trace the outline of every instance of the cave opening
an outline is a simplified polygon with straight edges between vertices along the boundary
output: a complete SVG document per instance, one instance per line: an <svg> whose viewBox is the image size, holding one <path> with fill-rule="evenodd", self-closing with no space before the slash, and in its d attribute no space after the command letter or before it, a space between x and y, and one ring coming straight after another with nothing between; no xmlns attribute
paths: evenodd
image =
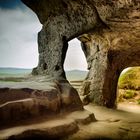
<svg viewBox="0 0 140 140"><path fill-rule="evenodd" d="M118 109L119 109L123 110L137 113L140 108L140 78L140 67L129 67L125 69L124 69L120 75L119 79L118 80L118 84L117 99Z"/></svg>
<svg viewBox="0 0 140 140"><path fill-rule="evenodd" d="M85 79L88 72L87 67L87 61L84 53L81 46L81 42L76 38L74 38L74 39L68 42L68 49L66 55L66 57L64 63L64 69L66 74L66 78L72 83L77 82L77 84L77 85L81 85L82 81ZM76 84L72 84L76 89L78 86L75 86Z"/></svg>
<svg viewBox="0 0 140 140"><path fill-rule="evenodd" d="M42 26L39 21L35 13L26 6L19 0L15 2L19 5L14 6L14 2L9 5L13 4L13 8L8 8L8 10L5 10L6 7L2 8L0 14L1 19L0 22L0 28L1 32L0 37L0 67L5 68L11 68L28 69L32 69L32 68L37 66L38 62L38 54L39 56L38 50L37 37L37 33L41 30ZM8 6L10 2L11 1L5 1L5 7L7 3Z"/></svg>

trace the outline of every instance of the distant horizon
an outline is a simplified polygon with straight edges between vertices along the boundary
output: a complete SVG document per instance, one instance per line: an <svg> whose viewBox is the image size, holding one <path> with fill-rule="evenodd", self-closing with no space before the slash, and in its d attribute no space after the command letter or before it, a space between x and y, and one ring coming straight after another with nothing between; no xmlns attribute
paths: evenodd
<svg viewBox="0 0 140 140"><path fill-rule="evenodd" d="M12 67L6 66L8 67L1 67L0 65L0 69L26 69L30 70L36 67L31 67L33 68L29 67ZM88 70L84 69L85 70L81 69L67 69L65 70L64 68L64 71L90 71L87 69ZM121 73L122 74L126 72L131 68L134 68L132 67L127 67L129 68L125 68Z"/></svg>
<svg viewBox="0 0 140 140"><path fill-rule="evenodd" d="M0 67L0 69L33 69L34 67L33 68L29 68L17 67ZM63 71L88 71L90 70L86 70L76 69L68 69Z"/></svg>
<svg viewBox="0 0 140 140"><path fill-rule="evenodd" d="M0 68L9 69L33 69L34 67L33 68L21 67L12 67L6 66L8 67L1 67L0 65Z"/></svg>

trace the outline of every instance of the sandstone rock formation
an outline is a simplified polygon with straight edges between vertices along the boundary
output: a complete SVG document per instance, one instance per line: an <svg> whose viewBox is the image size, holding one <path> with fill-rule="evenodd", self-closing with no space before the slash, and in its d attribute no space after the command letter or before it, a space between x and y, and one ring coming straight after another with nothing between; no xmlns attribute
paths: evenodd
<svg viewBox="0 0 140 140"><path fill-rule="evenodd" d="M37 68L33 70L33 73L37 73L40 74L44 73L53 77L56 79L56 77L65 77L63 66L68 46L68 41L75 37L76 37L84 33L89 30L95 26L99 26L98 23L102 24L101 20L98 17L98 15L96 9L93 4L89 5L87 1L74 1L76 2L70 1L50 1L44 0L40 2L39 0L35 2L31 0L25 0L24 3L36 12L40 21L43 25L42 29L38 34L39 59L39 63Z"/></svg>
<svg viewBox="0 0 140 140"><path fill-rule="evenodd" d="M1 82L0 84L0 124L2 128L4 124L5 125L9 125L12 124L21 120L30 120L33 118L37 118L41 116L45 116L46 119L53 116L63 113L67 113L72 112L78 110L83 110L83 108L81 100L80 100L76 90L68 83L66 82L54 83L54 84L49 86L50 83L44 82L38 82L38 78L36 83L34 78L32 82L30 78L30 81L26 81L17 83L10 82L9 84L5 82L3 86ZM48 87L46 85L47 83ZM43 86L44 88L41 87ZM5 88L8 87L10 88Z"/></svg>
<svg viewBox="0 0 140 140"><path fill-rule="evenodd" d="M94 113L92 113L88 111L77 111L73 112L65 114L58 114L48 119L46 116L41 118L35 118L27 121L27 120L23 122L24 121L21 121L8 128L4 127L3 129L0 129L0 139L3 140L20 140L31 139L52 140L62 140L65 136L67 139L67 136L77 132L78 131L80 126L78 125L86 125L92 122L95 122L96 120L93 114Z"/></svg>
<svg viewBox="0 0 140 140"><path fill-rule="evenodd" d="M81 90L85 92L85 87L88 92L85 98L86 102L92 102L101 105L109 107L115 107L115 102L117 94L117 84L118 78L122 70L127 67L132 66L136 66L140 65L140 58L139 60L140 52L140 4L139 0L41 0L22 0L25 4L31 8L37 15L40 21L43 25L42 30L38 33L39 56L39 62L38 67L33 70L33 74L46 74L55 79L59 79L61 77L66 78L63 66L68 46L68 41L76 37L80 39L82 43L83 49L87 58L89 73L85 82L86 83L90 83L88 91L86 86Z"/></svg>
<svg viewBox="0 0 140 140"><path fill-rule="evenodd" d="M87 60L89 72L81 90L81 94L84 95L84 102L87 103L92 102L98 105L105 106L111 108L116 107L117 85L119 76L122 70L127 67L140 65L140 0L21 0L36 13L40 21L43 26L41 31L38 34L39 65L32 70L32 75L20 82L0 82L0 96L1 94L0 103L0 129L4 129L7 125L19 125L22 121L29 120L37 119L37 118L45 116L45 125L39 122L37 124L20 127L14 127L7 130L0 130L0 139L18 139L33 136L34 134L37 136L43 136L52 138L54 136L53 129L57 136L61 136L64 129L68 128L65 132L67 135L78 130L77 122L89 122L95 120L94 115L89 113L84 119L81 119L83 111L83 106L76 90L69 83L66 78L63 66L68 46L68 41L76 37L81 41L83 51L84 51ZM58 115L72 112L77 110L81 111L77 118L73 118L69 113L68 115L71 120L64 125L57 121L56 125L52 124L48 125L47 119ZM62 127L61 131L58 130Z"/></svg>
<svg viewBox="0 0 140 140"><path fill-rule="evenodd" d="M105 28L98 29L92 33L84 35L79 38L82 42L83 49L86 55L88 64L89 73L87 77L86 81L90 82L90 90L88 94L85 98L86 101L93 102L97 104L102 105L109 107L115 107L115 103L117 94L117 89L118 79L122 70L128 67L139 66L140 64L140 7L140 2L136 1L114 1L112 4L113 10L107 3L106 6L108 12L110 8L112 12L111 16L104 15L103 17L103 13L105 6L97 4L96 2L96 6L99 12L99 14L102 19L108 27L108 29L103 29Z"/></svg>

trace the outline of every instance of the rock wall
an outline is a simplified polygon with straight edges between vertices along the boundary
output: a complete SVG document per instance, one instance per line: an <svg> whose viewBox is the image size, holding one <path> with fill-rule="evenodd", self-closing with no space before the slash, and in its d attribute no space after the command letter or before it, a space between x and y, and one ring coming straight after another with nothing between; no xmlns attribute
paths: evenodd
<svg viewBox="0 0 140 140"><path fill-rule="evenodd" d="M96 104L105 106L110 107L116 107L117 88L118 80L119 77L122 70L128 67L139 66L140 64L140 48L139 46L140 42L139 38L140 38L138 30L130 30L124 31L126 30L116 31L107 30L103 31L99 31L96 33L90 35L86 35L86 34L78 38L82 41L83 52L84 50L87 60L89 72L86 79L83 83L83 86L81 90L81 95L85 96L84 101L85 104L92 102ZM134 25L136 28L135 24Z"/></svg>
<svg viewBox="0 0 140 140"><path fill-rule="evenodd" d="M38 88L49 83L39 82L37 83L36 88L31 87L28 81L27 83L26 81L27 85L23 85L26 83L24 82L20 82L22 83L15 83L7 88L5 88L5 87L9 86L5 84L4 88L2 88L1 86L0 89L0 128L4 126L5 125L10 125L16 123L14 122L19 122L25 120L30 120L36 118L43 117L43 116L47 119L55 116L59 114L63 114L68 113L79 110L83 112L83 108L82 103L80 99L76 90L67 82L59 82L53 85L49 88L46 87L46 89ZM21 85L22 85L26 86L26 88L21 87ZM31 80L30 83L32 82Z"/></svg>
<svg viewBox="0 0 140 140"><path fill-rule="evenodd" d="M81 90L81 94L85 96L84 100L85 104L92 102L96 104L105 106L110 107L116 107L117 87L119 77L122 70L128 67L139 66L140 64L140 26L140 2L131 0L132 1L125 1L111 1L107 3L100 3L99 1L95 2L97 9L102 20L109 28L96 28L96 30L90 34L85 34L79 37L83 45L83 49L87 58L89 73L85 81ZM113 5L114 9L110 6Z"/></svg>
<svg viewBox="0 0 140 140"><path fill-rule="evenodd" d="M87 59L89 72L88 76L83 85L82 92L84 96L86 93L85 102L92 102L101 105L109 107L115 107L115 104L118 78L122 70L127 67L132 66L136 66L140 65L140 59L139 61L140 51L139 47L140 43L140 4L139 0L41 0L22 0L25 4L31 8L37 15L40 21L43 25L42 30L38 33L39 56L39 62L38 67L33 70L33 74L46 74L55 79L66 78L63 66L64 61L68 46L68 41L76 37L80 39L82 43L82 47Z"/></svg>
<svg viewBox="0 0 140 140"><path fill-rule="evenodd" d="M55 1L50 1L44 0L42 1L36 0L36 3L32 2L32 0L24 0L22 1L26 4L36 12L43 26L42 30L40 31L38 35L39 54L39 64L37 68L32 72L40 74L45 73L51 76L56 77L56 76L61 77L65 77L63 66L68 45L68 41L75 37L79 36L79 35L84 33L91 29L95 28L95 26L101 26L98 24L102 24L95 7L87 1L83 1L79 0L75 1L61 1L63 0ZM35 4L41 5L40 7ZM56 3L60 3L57 6Z"/></svg>

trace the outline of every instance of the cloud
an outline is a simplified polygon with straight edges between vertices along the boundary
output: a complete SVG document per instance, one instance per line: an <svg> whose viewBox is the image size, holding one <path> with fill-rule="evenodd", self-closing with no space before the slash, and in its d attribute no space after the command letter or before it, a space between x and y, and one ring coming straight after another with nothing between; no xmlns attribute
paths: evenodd
<svg viewBox="0 0 140 140"><path fill-rule="evenodd" d="M69 45L66 57L64 64L64 69L67 70L79 69L80 70L87 70L87 64L85 56L81 48L81 44L79 40L75 38L76 39L74 39L70 41L69 40Z"/></svg>
<svg viewBox="0 0 140 140"><path fill-rule="evenodd" d="M19 67L30 68L35 67L38 63L38 56L37 37L37 33L41 30L41 26L42 26L39 22L38 18L37 17L30 9L26 8L22 9L21 8L18 8L14 9L0 9L0 67Z"/></svg>
<svg viewBox="0 0 140 140"><path fill-rule="evenodd" d="M0 67L11 67L28 68L32 68L38 65L38 52L37 37L37 33L41 30L42 26L39 21L36 15L28 8L23 7L25 8L7 9L0 9ZM83 52L82 51L80 43L81 42L76 39L73 40L69 42L69 46L66 58L64 68L65 66L65 70L78 69L85 70L87 69L87 65L85 57Z"/></svg>

